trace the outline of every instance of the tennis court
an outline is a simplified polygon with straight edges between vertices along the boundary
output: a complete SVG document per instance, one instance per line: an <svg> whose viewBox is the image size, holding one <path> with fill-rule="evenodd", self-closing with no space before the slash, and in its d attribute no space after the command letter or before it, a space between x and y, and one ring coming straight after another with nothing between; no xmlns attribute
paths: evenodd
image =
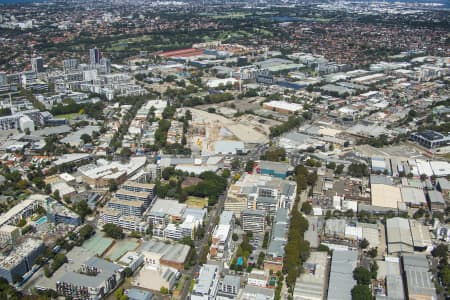
<svg viewBox="0 0 450 300"><path fill-rule="evenodd" d="M93 252L98 256L102 256L113 243L113 239L104 237L100 234L98 233L86 241L84 242L82 247Z"/></svg>
<svg viewBox="0 0 450 300"><path fill-rule="evenodd" d="M123 255L127 252L131 250L135 250L136 249L138 245L137 241L133 240L124 240L120 241L116 241L115 245L108 252L106 257L112 261L116 261L117 260Z"/></svg>

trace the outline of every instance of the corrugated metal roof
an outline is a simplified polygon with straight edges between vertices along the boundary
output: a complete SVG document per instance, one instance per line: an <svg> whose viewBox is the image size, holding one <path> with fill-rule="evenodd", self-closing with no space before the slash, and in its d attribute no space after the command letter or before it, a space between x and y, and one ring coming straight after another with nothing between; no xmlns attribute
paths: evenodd
<svg viewBox="0 0 450 300"><path fill-rule="evenodd" d="M353 279L353 271L356 266L357 262L357 251L341 251L335 250L333 253L331 267L329 283L328 296L327 300L351 300L351 290L357 282Z"/></svg>
<svg viewBox="0 0 450 300"><path fill-rule="evenodd" d="M436 298L436 291L433 283L431 279L432 275L429 271L429 265L427 259L425 255L403 255L403 263L406 276L407 283L408 293L410 297L415 296L421 296L425 297L428 296Z"/></svg>

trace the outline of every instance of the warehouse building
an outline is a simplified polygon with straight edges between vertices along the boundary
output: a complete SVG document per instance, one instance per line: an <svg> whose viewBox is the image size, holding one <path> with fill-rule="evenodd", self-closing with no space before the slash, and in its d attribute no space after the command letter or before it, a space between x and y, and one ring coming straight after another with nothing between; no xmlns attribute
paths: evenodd
<svg viewBox="0 0 450 300"><path fill-rule="evenodd" d="M166 243L154 240L150 240L143 243L141 247L141 252L144 256L144 262L148 268L158 269L162 266L166 266L174 268L178 270L183 270L185 261L188 259L190 252L190 247L186 245L180 244L166 244Z"/></svg>
<svg viewBox="0 0 450 300"><path fill-rule="evenodd" d="M395 210L399 209L403 209L403 202L401 192L399 187L391 185L385 184L371 183L371 202L372 206L387 208Z"/></svg>
<svg viewBox="0 0 450 300"><path fill-rule="evenodd" d="M429 205L432 211L444 211L447 206L447 204L441 192L434 190L430 190L429 192L428 190L428 195Z"/></svg>
<svg viewBox="0 0 450 300"><path fill-rule="evenodd" d="M409 224L408 219L397 217L395 218L387 219L386 224L386 228L387 236L386 234L387 242L387 249L389 254L396 253L413 253L413 242L412 238Z"/></svg>
<svg viewBox="0 0 450 300"><path fill-rule="evenodd" d="M332 257L331 268L329 278L328 296L327 299L330 300L352 300L351 293L352 288L356 285L356 281L353 278L353 271L357 265L357 259L358 253L355 251L342 251L334 250Z"/></svg>
<svg viewBox="0 0 450 300"><path fill-rule="evenodd" d="M325 293L325 287L327 278L326 274L328 267L328 254L325 252L312 252L309 258L303 265L304 272L300 276L297 280L296 283L293 296L297 300L320 300L324 299Z"/></svg>
<svg viewBox="0 0 450 300"><path fill-rule="evenodd" d="M302 110L303 108L304 107L300 104L295 103L291 103L284 101L277 101L273 100L275 101L271 101L263 103L263 108L271 111L275 111L284 114L294 114L297 112Z"/></svg>
<svg viewBox="0 0 450 300"><path fill-rule="evenodd" d="M437 299L436 290L433 282L432 281L432 275L430 271L429 272L430 267L427 259L425 255L404 255L402 258L403 264L404 274L406 278L407 292L408 299L432 300Z"/></svg>

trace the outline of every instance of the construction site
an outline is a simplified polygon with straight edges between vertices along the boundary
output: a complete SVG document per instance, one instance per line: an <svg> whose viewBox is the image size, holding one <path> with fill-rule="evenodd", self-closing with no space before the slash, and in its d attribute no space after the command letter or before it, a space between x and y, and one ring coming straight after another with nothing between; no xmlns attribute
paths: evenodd
<svg viewBox="0 0 450 300"><path fill-rule="evenodd" d="M192 118L187 135L187 141L190 148L195 152L201 152L203 156L217 153L216 144L219 141L240 141L249 144L257 144L269 142L269 135L271 123L276 121L268 120L261 122L260 117L249 115L244 115L237 118L227 118L217 114L210 113L197 109L189 108L192 114Z"/></svg>

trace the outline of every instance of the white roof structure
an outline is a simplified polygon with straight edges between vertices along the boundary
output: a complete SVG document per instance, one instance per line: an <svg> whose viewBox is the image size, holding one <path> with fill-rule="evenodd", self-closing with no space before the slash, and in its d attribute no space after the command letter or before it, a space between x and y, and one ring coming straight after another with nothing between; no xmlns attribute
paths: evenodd
<svg viewBox="0 0 450 300"><path fill-rule="evenodd" d="M441 176L445 176L450 175L450 164L449 162L441 161L430 161L430 165L434 174L434 175L439 177Z"/></svg>
<svg viewBox="0 0 450 300"><path fill-rule="evenodd" d="M273 100L273 101L266 102L265 101L264 106L274 107L272 108L280 109L292 112L296 112L302 110L303 108L304 107L300 104L295 103L291 103L284 101L277 101Z"/></svg>
<svg viewBox="0 0 450 300"><path fill-rule="evenodd" d="M434 174L429 162L421 160L416 160L416 162L418 170L419 175L425 174L428 176L433 176Z"/></svg>
<svg viewBox="0 0 450 300"><path fill-rule="evenodd" d="M402 196L399 187L383 184L371 184L371 197L373 206L384 207L395 209L397 209L402 201Z"/></svg>

